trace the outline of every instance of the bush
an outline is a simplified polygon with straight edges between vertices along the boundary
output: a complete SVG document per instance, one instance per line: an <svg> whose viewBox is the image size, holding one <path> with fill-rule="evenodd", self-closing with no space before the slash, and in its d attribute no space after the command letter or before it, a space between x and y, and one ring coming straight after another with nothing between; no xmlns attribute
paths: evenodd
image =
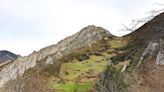
<svg viewBox="0 0 164 92"><path fill-rule="evenodd" d="M109 66L108 66L106 70L100 75L100 79L96 84L96 91L99 92L127 92L126 87L126 85L123 79L124 78L123 74L114 67L111 65Z"/></svg>

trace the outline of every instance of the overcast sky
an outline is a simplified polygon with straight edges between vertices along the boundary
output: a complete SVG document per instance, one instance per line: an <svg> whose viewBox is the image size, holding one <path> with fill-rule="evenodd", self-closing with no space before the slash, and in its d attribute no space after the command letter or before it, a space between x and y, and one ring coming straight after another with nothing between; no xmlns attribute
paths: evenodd
<svg viewBox="0 0 164 92"><path fill-rule="evenodd" d="M139 19L145 17L146 15L145 13L153 9L159 9L163 7L153 3L159 3L164 4L164 0L0 0L0 50L8 50L13 52L17 54L26 55L30 54L35 50L37 51L42 48L49 45L54 44L66 37L71 35L79 31L84 27L88 25L93 25L100 26L108 30L115 35L122 35L127 33L119 30L123 28L122 24L126 24L126 25L130 24L133 19Z"/></svg>

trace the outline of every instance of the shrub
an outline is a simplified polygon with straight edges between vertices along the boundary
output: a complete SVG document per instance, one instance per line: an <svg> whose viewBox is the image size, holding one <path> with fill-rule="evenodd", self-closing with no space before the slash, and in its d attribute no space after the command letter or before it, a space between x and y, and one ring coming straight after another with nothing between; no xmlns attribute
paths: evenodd
<svg viewBox="0 0 164 92"><path fill-rule="evenodd" d="M96 84L96 91L99 92L127 92L126 87L126 85L123 79L124 77L122 73L114 67L111 65L109 66L108 66L106 70L100 75L100 79Z"/></svg>

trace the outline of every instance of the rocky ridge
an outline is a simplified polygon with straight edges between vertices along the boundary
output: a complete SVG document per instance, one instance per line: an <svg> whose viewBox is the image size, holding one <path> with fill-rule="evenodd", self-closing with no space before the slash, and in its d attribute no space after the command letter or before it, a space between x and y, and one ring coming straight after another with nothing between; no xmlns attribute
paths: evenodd
<svg viewBox="0 0 164 92"><path fill-rule="evenodd" d="M62 57L62 53L67 52L67 53L72 51L73 50L81 47L87 45L91 45L89 44L95 43L100 40L105 38L106 37L110 36L111 37L115 37L112 35L106 30L100 27L96 27L92 25L84 28L79 32L69 37L68 37L54 45L49 46L42 49L37 52L34 52L28 56L23 57L19 57L16 61L7 65L0 70L0 87L3 87L4 84L10 80L14 80L15 79L19 76L22 76L26 70L27 71L30 67L31 68L35 67L37 63L35 62L39 61L44 58L48 56L48 55L55 54L55 57L58 58ZM55 62L48 58L48 60L46 60L46 64L53 64L53 62Z"/></svg>

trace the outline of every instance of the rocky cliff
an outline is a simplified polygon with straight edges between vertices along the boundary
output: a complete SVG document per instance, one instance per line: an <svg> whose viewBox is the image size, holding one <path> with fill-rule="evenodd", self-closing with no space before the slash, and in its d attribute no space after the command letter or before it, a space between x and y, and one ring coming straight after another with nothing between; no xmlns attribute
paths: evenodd
<svg viewBox="0 0 164 92"><path fill-rule="evenodd" d="M35 62L39 61L44 58L48 56L48 55L55 54L53 57L58 58L62 57L64 52L69 53L74 50L81 47L88 45L90 45L97 42L105 37L115 37L112 35L106 30L100 27L96 27L92 25L84 28L79 32L69 37L68 37L54 45L49 46L42 49L37 52L34 52L28 56L18 58L17 60L12 63L9 64L4 67L0 70L0 87L3 87L4 84L10 80L13 80L18 78L18 76L21 77L24 73L26 71L31 68L35 67L37 63ZM47 65L48 64L52 64L55 62L51 60L53 59L49 59L45 61Z"/></svg>

